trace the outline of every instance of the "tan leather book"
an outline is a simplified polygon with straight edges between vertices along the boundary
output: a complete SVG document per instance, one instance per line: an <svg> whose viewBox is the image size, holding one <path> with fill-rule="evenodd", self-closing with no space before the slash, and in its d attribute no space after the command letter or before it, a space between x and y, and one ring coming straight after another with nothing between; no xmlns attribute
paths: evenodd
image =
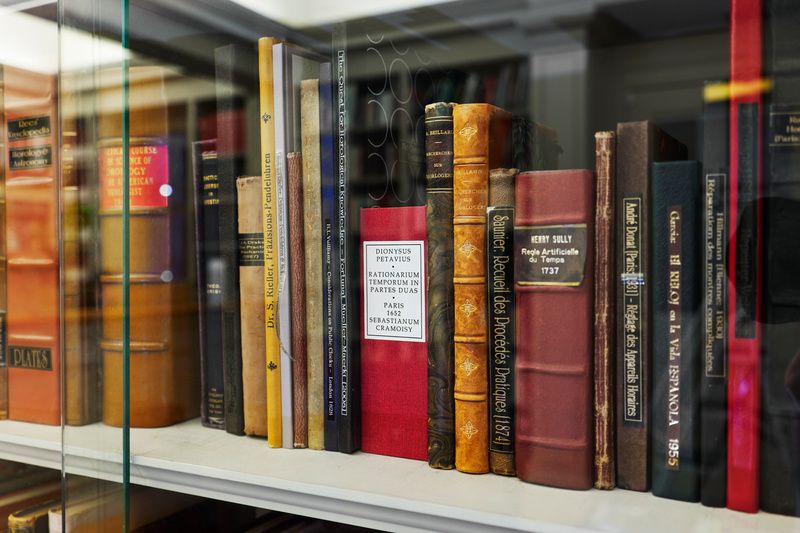
<svg viewBox="0 0 800 533"><path fill-rule="evenodd" d="M261 175L237 178L239 273L243 380L244 431L246 435L267 436L266 356L264 317L264 258L263 215L261 203Z"/></svg>
<svg viewBox="0 0 800 533"><path fill-rule="evenodd" d="M9 418L22 421L58 425L61 421L61 368L59 296L59 251L58 234L59 216L57 182L59 163L57 102L57 84L54 76L6 67L4 71L4 124L6 143L5 157L6 179L5 183L6 213L5 227L8 318L8 398Z"/></svg>
<svg viewBox="0 0 800 533"><path fill-rule="evenodd" d="M615 301L614 213L615 147L616 134L612 131L595 132L596 178L595 245L594 330L594 402L595 470L594 487L600 489L612 489L615 485L615 458L614 393Z"/></svg>
<svg viewBox="0 0 800 533"><path fill-rule="evenodd" d="M308 410L308 447L320 450L324 448L323 349L323 304L322 253L321 249L322 237L320 131L319 79L301 80L300 95L301 99L300 110L301 139L303 171L303 206L305 261L307 388Z"/></svg>
<svg viewBox="0 0 800 533"><path fill-rule="evenodd" d="M130 215L129 219L130 255L130 419L132 427L158 427L172 424L198 415L199 368L196 347L197 340L194 285L185 271L188 264L184 259L183 241L175 236L185 215L181 210L182 176L170 176L171 155L167 140L168 126L164 71L157 67L132 67L130 71ZM123 401L123 338L122 171L121 73L119 69L108 69L100 73L103 89L99 95L100 115L99 121L98 168L100 184L100 228L101 270L103 381L103 422L113 426L122 425Z"/></svg>
<svg viewBox="0 0 800 533"><path fill-rule="evenodd" d="M510 146L511 114L490 104L460 104L453 109L454 150L454 282L455 328L454 336L455 352L455 425L456 469L470 473L485 473L489 471L488 408L488 383L486 281L486 212L488 200L488 177L490 168L508 167L511 159Z"/></svg>
<svg viewBox="0 0 800 533"><path fill-rule="evenodd" d="M304 222L303 213L303 197L302 155L298 152L289 152L287 156L288 220L290 241L289 258L291 311L292 397L293 444L295 448L307 448L308 431L307 400L306 330L305 287L305 253L303 229Z"/></svg>

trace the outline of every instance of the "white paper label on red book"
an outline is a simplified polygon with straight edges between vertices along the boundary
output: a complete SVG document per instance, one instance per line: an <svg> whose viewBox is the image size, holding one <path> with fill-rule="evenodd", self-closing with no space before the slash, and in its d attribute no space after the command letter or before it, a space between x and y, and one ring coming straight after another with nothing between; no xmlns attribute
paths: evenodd
<svg viewBox="0 0 800 533"><path fill-rule="evenodd" d="M364 319L363 330L365 339L416 342L426 342L425 293L425 258L424 241L363 241L363 277Z"/></svg>

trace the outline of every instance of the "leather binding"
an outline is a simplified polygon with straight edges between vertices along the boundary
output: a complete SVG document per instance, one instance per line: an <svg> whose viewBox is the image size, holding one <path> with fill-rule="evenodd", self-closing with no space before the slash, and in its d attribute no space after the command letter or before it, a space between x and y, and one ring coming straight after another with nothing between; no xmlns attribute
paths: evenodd
<svg viewBox="0 0 800 533"><path fill-rule="evenodd" d="M215 49L216 81L218 173L220 198L219 215L220 257L222 261L222 336L224 380L225 428L227 432L238 435L244 434L244 423L239 285L237 259L237 219L236 178L243 174L246 156L246 144L244 116L239 110L245 107L244 99L238 95L242 87L255 89L255 81L245 75L255 70L255 58L252 50L248 47L232 44Z"/></svg>
<svg viewBox="0 0 800 533"><path fill-rule="evenodd" d="M339 452L351 453L361 448L360 364L359 305L359 285L358 281L359 264L358 243L359 235L357 210L352 208L360 203L348 165L349 144L347 120L339 120L343 116L351 116L355 111L352 95L348 94L348 37L346 25L336 25L333 34L333 47L334 57L332 74L335 90L335 114L334 130L336 162L336 215L335 227L337 234L338 256L334 262L339 282L338 315L339 319L338 332L339 345L336 354L338 368L335 369L338 388L338 404L337 419Z"/></svg>
<svg viewBox="0 0 800 533"><path fill-rule="evenodd" d="M440 102L425 106L425 138L427 193L426 205L428 296L427 301L428 315L428 462L431 467L451 470L455 465L454 420L454 366L453 245L453 104Z"/></svg>
<svg viewBox="0 0 800 533"><path fill-rule="evenodd" d="M514 408L515 330L513 264L514 190L514 180L518 169L491 169L489 176L489 187L486 229L487 235L486 244L487 299L488 311L489 411L489 455L490 469L494 474L515 476L514 457Z"/></svg>
<svg viewBox="0 0 800 533"><path fill-rule="evenodd" d="M571 489L590 489L593 483L593 438L592 393L594 262L594 214L595 182L594 173L588 170L570 170L527 172L517 174L515 201L514 258L517 332L516 389L516 428L515 447L517 476L524 481Z"/></svg>
<svg viewBox="0 0 800 533"><path fill-rule="evenodd" d="M453 181L454 185L454 295L455 317L454 328L455 382L454 386L456 469L470 473L485 473L489 472L487 320L486 291L486 211L488 199L489 168L507 167L510 160L510 113L488 104L458 104L453 109L454 153Z"/></svg>
<svg viewBox="0 0 800 533"><path fill-rule="evenodd" d="M428 367L427 362L425 272L426 206L361 208L361 277L362 281L361 332L361 408L362 434L361 447L364 452L421 460L427 459L427 399Z"/></svg>
<svg viewBox="0 0 800 533"><path fill-rule="evenodd" d="M57 85L54 77L5 66L3 75L6 149L4 155L6 172L5 191L6 209L5 232L6 254L8 370L8 417L14 420L54 425L61 423L59 276L57 177L59 167L57 97Z"/></svg>
<svg viewBox="0 0 800 533"><path fill-rule="evenodd" d="M614 368L615 340L615 282L614 231L616 160L616 134L612 131L595 132L595 162L596 180L595 232L594 355L594 423L595 469L594 488L609 490L614 488L616 476L615 426L614 422L615 406Z"/></svg>
<svg viewBox="0 0 800 533"><path fill-rule="evenodd" d="M798 367L800 348L800 285L798 275L800 260L796 242L800 227L800 147L796 126L800 116L800 78L797 25L800 20L800 4L787 0L768 0L765 4L765 43L766 75L774 82L765 115L764 178L765 195L764 238L764 286L763 326L760 465L760 508L765 511L796 516L800 515L800 425L800 373Z"/></svg>
<svg viewBox="0 0 800 533"><path fill-rule="evenodd" d="M762 246L761 237L761 120L762 0L732 0L730 32L730 80L733 88L729 104L730 120L729 141L730 194L729 219L731 250L729 255L728 316L728 449L727 507L744 512L758 512L760 407L761 274L760 259Z"/></svg>
<svg viewBox="0 0 800 533"><path fill-rule="evenodd" d="M183 231L182 182L172 176L183 176L182 154L167 142L168 112L165 99L163 70L158 67L131 67L130 72L130 237L130 427L160 427L198 416L197 395L199 372L196 356L196 315L189 302L194 301L194 289L183 269L186 263L181 238ZM122 248L121 176L122 172L122 118L118 109L100 106L98 164L100 184L100 221L102 324L101 349L103 353L103 423L118 427L123 423ZM106 69L101 72L103 91L99 102L116 102L121 98L121 69ZM149 180L136 180L136 176L147 176Z"/></svg>
<svg viewBox="0 0 800 533"><path fill-rule="evenodd" d="M320 65L319 94L321 209L323 235L321 241L323 273L323 325L324 365L323 371L324 429L324 449L330 451L338 451L338 442L339 382L338 371L339 367L340 323L339 277L338 272L339 242L336 182L334 171L333 102L332 70L330 62Z"/></svg>
<svg viewBox="0 0 800 533"><path fill-rule="evenodd" d="M258 45L261 160L264 248L264 286L266 366L268 446L279 449L283 444L281 412L282 413L281 395L280 344L278 336L277 319L278 251L276 188L277 178L275 170L275 130L272 119L274 115L273 56L272 49L276 39L269 37L259 38Z"/></svg>
<svg viewBox="0 0 800 533"><path fill-rule="evenodd" d="M302 198L303 218L304 254L305 274L305 325L307 368L307 385L308 447L320 450L324 448L323 354L323 262L319 252L322 239L320 148L320 124L319 79L301 80L300 99L300 125L303 169Z"/></svg>
<svg viewBox="0 0 800 533"><path fill-rule="evenodd" d="M616 194L616 269L619 274L616 289L616 341L617 345L616 378L617 487L646 492L650 487L650 399L651 395L650 310L650 174L652 161L684 160L688 152L685 146L648 121L621 123L617 125Z"/></svg>
<svg viewBox="0 0 800 533"><path fill-rule="evenodd" d="M727 314L728 194L728 113L727 98L715 99L714 90L728 84L708 83L704 92L706 96L703 117L703 229L704 247L703 290L704 320L701 372L701 425L700 429L701 501L705 506L724 507L726 502L727 440L727 366L726 362Z"/></svg>
<svg viewBox="0 0 800 533"><path fill-rule="evenodd" d="M99 421L101 405L100 351L97 341L100 334L97 302L99 291L96 269L98 264L95 220L89 220L80 213L96 209L96 181L92 178L96 160L94 148L87 148L90 136L89 126L79 119L93 99L81 93L77 86L82 73L71 71L61 73L59 94L60 100L61 130L60 164L61 170L61 193L62 299L64 366L64 421L69 425L79 426Z"/></svg>
<svg viewBox="0 0 800 533"><path fill-rule="evenodd" d="M224 429L225 424L222 327L222 296L223 274L220 254L219 185L217 162L216 139L193 142L193 163L195 183L195 222L198 292L201 395L201 423L207 427Z"/></svg>
<svg viewBox="0 0 800 533"><path fill-rule="evenodd" d="M237 178L238 226L238 257L240 288L243 385L244 431L246 435L267 436L267 411L265 335L264 320L264 271L263 216L261 202L261 176L250 176Z"/></svg>
<svg viewBox="0 0 800 533"><path fill-rule="evenodd" d="M306 326L305 259L303 199L303 160L300 152L288 152L287 157L287 194L288 220L290 239L289 261L291 310L292 374L292 400L293 444L295 448L304 448L308 446L308 428Z"/></svg>
<svg viewBox="0 0 800 533"><path fill-rule="evenodd" d="M695 161L653 163L652 186L652 319L653 373L652 415L653 495L687 501L699 501L700 497L700 397L699 393L703 321L702 294L703 244L701 210L702 189L699 164Z"/></svg>
<svg viewBox="0 0 800 533"><path fill-rule="evenodd" d="M8 419L8 377L7 354L7 289L6 246L6 207L5 194L6 166L5 155L0 160L0 297L0 420ZM0 123L2 127L0 134L0 153L6 154L5 131L6 127L3 110L4 104L3 68L0 68Z"/></svg>

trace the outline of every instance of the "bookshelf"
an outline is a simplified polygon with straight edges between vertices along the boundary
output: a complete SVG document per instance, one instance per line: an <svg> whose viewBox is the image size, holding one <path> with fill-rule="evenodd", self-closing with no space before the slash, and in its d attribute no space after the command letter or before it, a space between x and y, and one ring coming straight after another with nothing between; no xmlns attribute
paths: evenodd
<svg viewBox="0 0 800 533"><path fill-rule="evenodd" d="M800 525L794 518L760 512L753 515L658 498L650 494L622 490L582 492L544 487L494 475L472 475L431 469L423 462L359 453L351 455L310 450L269 449L263 439L231 436L223 431L204 429L197 419L161 429L135 429L131 431L131 481L136 484L367 527L395 531L417 530L444 531L544 531L549 532L594 530L670 532L677 531L800 531ZM121 479L121 430L96 424L65 429L70 433L64 452L66 472L116 481ZM2 420L0 424L0 458L25 462L55 469L61 468L60 428Z"/></svg>

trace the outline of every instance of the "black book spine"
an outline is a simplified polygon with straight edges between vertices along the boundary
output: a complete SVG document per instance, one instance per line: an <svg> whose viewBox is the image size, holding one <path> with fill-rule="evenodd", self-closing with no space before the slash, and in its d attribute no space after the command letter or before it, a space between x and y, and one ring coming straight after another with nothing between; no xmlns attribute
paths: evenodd
<svg viewBox="0 0 800 533"><path fill-rule="evenodd" d="M244 133L238 130L242 126L234 118L236 110L241 108L242 103L235 91L240 81L236 73L237 60L243 60L235 45L228 45L215 49L216 79L218 174L219 178L219 225L221 260L223 273L222 294L222 331L225 391L225 428L227 432L238 435L244 435L243 390L240 315L240 299L238 257L237 201L236 178L243 172L242 155L237 153L238 139Z"/></svg>
<svg viewBox="0 0 800 533"><path fill-rule="evenodd" d="M701 376L701 501L705 506L722 507L726 506L727 458L727 322L728 182L728 121L729 115L727 99L713 101L710 96L713 91L709 90L703 121L703 233L704 245L703 286L703 366ZM707 88L712 89L718 84L708 84Z"/></svg>
<svg viewBox="0 0 800 533"><path fill-rule="evenodd" d="M221 429L225 427L224 406L224 386L222 340L222 297L221 290L223 273L221 269L219 229L219 205L216 142L211 140L193 143L193 154L195 186L195 221L198 287L200 372L201 378L201 422L204 426Z"/></svg>
<svg viewBox="0 0 800 533"><path fill-rule="evenodd" d="M338 355L340 364L339 387L339 433L338 446L340 452L351 453L360 448L361 435L360 420L360 394L359 379L360 369L359 280L360 269L358 247L359 236L358 219L359 210L349 204L354 200L355 191L351 190L348 162L348 122L355 104L348 99L347 88L347 41L346 24L338 24L334 32L334 61L336 92L335 128L336 134L337 227L339 246L339 286L340 346Z"/></svg>
<svg viewBox="0 0 800 533"><path fill-rule="evenodd" d="M494 473L504 475L515 475L514 452L515 423L514 410L515 401L514 386L515 352L515 307L513 255L514 245L514 205L490 205L487 210L487 241L486 272L489 277L487 281L489 376L489 437L490 467Z"/></svg>
<svg viewBox="0 0 800 533"><path fill-rule="evenodd" d="M652 230L652 367L653 371L652 422L652 492L658 496L687 501L700 501L700 457L699 453L700 399L701 308L702 290L701 220L700 211L702 190L699 163L692 161L653 163L651 195Z"/></svg>
<svg viewBox="0 0 800 533"><path fill-rule="evenodd" d="M323 301L324 383L324 449L330 451L338 451L339 361L337 355L339 351L339 273L336 267L339 252L337 224L337 191L334 161L334 128L333 91L330 62L320 66L319 90L320 110L320 155L322 218Z"/></svg>
<svg viewBox="0 0 800 533"><path fill-rule="evenodd" d="M762 390L760 474L760 508L768 512L800 516L800 385L800 262L800 250L797 245L797 237L800 232L800 43L797 30L800 19L800 3L792 0L765 0L765 57L768 77L774 84L766 107L764 154L764 265L762 349Z"/></svg>
<svg viewBox="0 0 800 533"><path fill-rule="evenodd" d="M453 131L452 104L439 102L428 106L425 112L425 132L427 195L426 207L428 292L427 296L428 344L428 463L432 468L451 469L455 467L454 416L454 323L453 262Z"/></svg>

